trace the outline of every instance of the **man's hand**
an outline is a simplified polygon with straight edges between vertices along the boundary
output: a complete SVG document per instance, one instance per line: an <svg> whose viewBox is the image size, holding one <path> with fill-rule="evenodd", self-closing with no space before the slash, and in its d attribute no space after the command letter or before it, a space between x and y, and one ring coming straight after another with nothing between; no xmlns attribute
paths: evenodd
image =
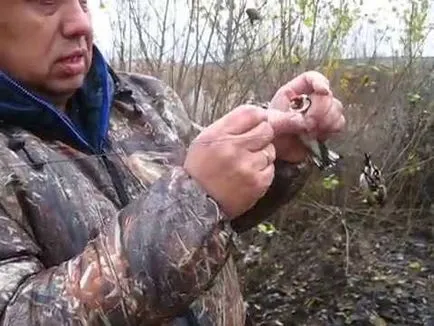
<svg viewBox="0 0 434 326"><path fill-rule="evenodd" d="M296 137L302 133L306 133L320 141L324 141L334 134L343 130L346 122L343 113L343 107L340 101L333 97L333 94L329 87L329 82L326 77L319 73L314 71L309 71L298 76L279 89L274 96L270 104L271 108L290 113L286 119L278 119L285 124L277 124L275 129L276 137L274 143L277 154L277 158L293 163L298 163L304 160L309 153L309 149ZM303 94L309 95L312 101L312 105L305 116L299 113L289 109L291 97Z"/></svg>
<svg viewBox="0 0 434 326"><path fill-rule="evenodd" d="M274 161L276 157L275 149L272 143L274 136L274 129L268 121L268 114L266 110L255 106L245 105L237 108L227 114L202 131L192 143L189 148L184 165L186 170L207 192L211 197L217 201L224 212L231 219L239 216L254 206L259 199L266 193L274 178Z"/></svg>

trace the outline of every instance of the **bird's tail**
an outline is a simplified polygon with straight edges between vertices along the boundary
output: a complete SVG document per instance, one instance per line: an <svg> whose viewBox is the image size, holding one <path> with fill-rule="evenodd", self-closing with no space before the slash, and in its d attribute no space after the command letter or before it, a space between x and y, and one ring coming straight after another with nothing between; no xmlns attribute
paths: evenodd
<svg viewBox="0 0 434 326"><path fill-rule="evenodd" d="M327 169L335 167L337 163L342 157L341 155L335 152L328 148L324 143L313 140L309 140L303 139L305 143L311 150L311 157L315 165L321 170Z"/></svg>
<svg viewBox="0 0 434 326"><path fill-rule="evenodd" d="M342 156L328 148L326 146L324 143L318 143L319 150L320 148L319 155L313 155L312 158L314 162L318 167L321 170L330 168L335 167L337 163L342 157Z"/></svg>

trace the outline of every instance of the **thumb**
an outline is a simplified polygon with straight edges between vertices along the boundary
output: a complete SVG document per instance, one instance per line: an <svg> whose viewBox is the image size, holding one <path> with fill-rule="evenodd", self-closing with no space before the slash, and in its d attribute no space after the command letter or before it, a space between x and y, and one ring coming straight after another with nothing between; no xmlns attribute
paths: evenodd
<svg viewBox="0 0 434 326"><path fill-rule="evenodd" d="M296 77L287 83L286 87L290 88L294 92L297 94L301 94L305 93L308 94L317 93L321 95L331 95L332 93L330 89L329 82L327 78L322 74L316 71L309 71Z"/></svg>
<svg viewBox="0 0 434 326"><path fill-rule="evenodd" d="M279 110L273 109L267 109L268 121L271 125L274 130L275 135L288 134L297 134L305 132L308 130L305 117L301 113L293 111L284 112Z"/></svg>

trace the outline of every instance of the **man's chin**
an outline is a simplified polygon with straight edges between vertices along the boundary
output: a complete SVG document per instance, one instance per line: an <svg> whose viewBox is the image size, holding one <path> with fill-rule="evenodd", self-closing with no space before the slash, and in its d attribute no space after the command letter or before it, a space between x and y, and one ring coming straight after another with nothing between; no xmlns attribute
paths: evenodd
<svg viewBox="0 0 434 326"><path fill-rule="evenodd" d="M73 78L52 80L45 84L43 88L39 88L38 90L41 95L54 105L63 107L66 103L83 84L84 83L85 75L81 76L74 76Z"/></svg>
<svg viewBox="0 0 434 326"><path fill-rule="evenodd" d="M73 94L81 87L82 87L85 79L85 75L76 75L78 76L71 77L67 79L61 79L51 82L48 86L52 93L63 94Z"/></svg>

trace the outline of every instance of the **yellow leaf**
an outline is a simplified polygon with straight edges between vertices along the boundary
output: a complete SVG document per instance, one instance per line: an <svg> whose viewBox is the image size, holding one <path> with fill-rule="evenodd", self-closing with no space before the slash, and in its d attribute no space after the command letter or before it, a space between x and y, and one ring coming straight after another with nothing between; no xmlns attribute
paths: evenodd
<svg viewBox="0 0 434 326"><path fill-rule="evenodd" d="M367 86L368 86L370 79L370 77L368 75L364 75L362 78L361 83L362 81L362 85L366 87Z"/></svg>
<svg viewBox="0 0 434 326"><path fill-rule="evenodd" d="M382 318L378 316L377 316L373 318L372 317L371 323L375 326L387 326L387 325L386 321Z"/></svg>
<svg viewBox="0 0 434 326"><path fill-rule="evenodd" d="M416 270L420 270L421 268L421 264L418 262L411 262L409 265L410 268Z"/></svg>

